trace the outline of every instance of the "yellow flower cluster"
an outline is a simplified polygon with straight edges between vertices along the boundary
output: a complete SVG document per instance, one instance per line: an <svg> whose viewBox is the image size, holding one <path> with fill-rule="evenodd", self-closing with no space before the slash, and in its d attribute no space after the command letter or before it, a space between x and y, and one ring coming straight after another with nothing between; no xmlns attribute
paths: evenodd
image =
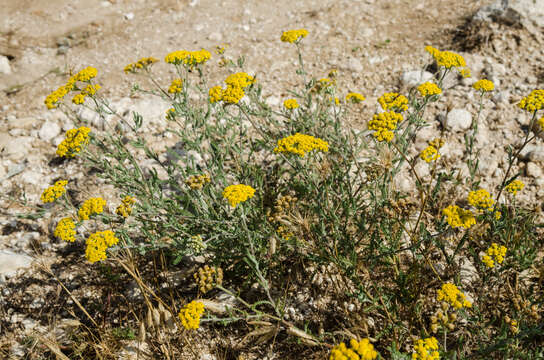
<svg viewBox="0 0 544 360"><path fill-rule="evenodd" d="M124 71L126 73L130 73L128 72L134 73L140 69L142 69L146 68L150 65L159 61L159 60L153 57L144 57L139 60L135 63L131 63L125 66Z"/></svg>
<svg viewBox="0 0 544 360"><path fill-rule="evenodd" d="M300 39L304 38L309 34L308 30L304 29L300 29L296 30L291 30L283 32L282 36L281 37L281 41L284 42L294 43L299 41Z"/></svg>
<svg viewBox="0 0 544 360"><path fill-rule="evenodd" d="M210 183L211 179L209 175L207 174L204 174L200 175L195 175L191 176L187 179L185 183L193 190L200 190L206 183Z"/></svg>
<svg viewBox="0 0 544 360"><path fill-rule="evenodd" d="M91 130L90 128L84 126L76 129L71 129L66 132L65 139L57 146L56 154L61 157L75 157L75 155L81 151L81 146L88 144L89 140L89 134Z"/></svg>
<svg viewBox="0 0 544 360"><path fill-rule="evenodd" d="M291 110L295 109L299 107L299 105L296 99L286 99L283 104L286 109Z"/></svg>
<svg viewBox="0 0 544 360"><path fill-rule="evenodd" d="M255 80L253 76L251 76L244 72L239 72L228 76L225 81L227 85L226 89L222 89L221 86L216 86L212 87L209 91L210 102L213 103L223 100L226 104L235 104L239 102L241 98L245 95L244 89L254 83Z"/></svg>
<svg viewBox="0 0 544 360"><path fill-rule="evenodd" d="M464 78L470 78L471 76L471 70L468 68L461 68L463 69L458 69L460 75Z"/></svg>
<svg viewBox="0 0 544 360"><path fill-rule="evenodd" d="M315 85L312 89L312 91L316 91L318 92L324 89L326 89L335 85L336 81L330 78L322 78L318 80Z"/></svg>
<svg viewBox="0 0 544 360"><path fill-rule="evenodd" d="M71 242L75 242L75 225L72 219L67 217L60 220L56 227L54 232L54 236L64 241Z"/></svg>
<svg viewBox="0 0 544 360"><path fill-rule="evenodd" d="M441 289L437 290L437 298L436 296L437 301L443 301L449 305L453 306L456 309L460 309L464 307L469 308L473 305L466 299L464 294L457 288L457 286L451 283L444 283Z"/></svg>
<svg viewBox="0 0 544 360"><path fill-rule="evenodd" d="M201 235L193 235L195 236L191 236L191 238L189 242L189 246L195 253L199 253L201 252L207 247L203 240Z"/></svg>
<svg viewBox="0 0 544 360"><path fill-rule="evenodd" d="M438 343L437 339L434 337L429 337L431 338L418 339L416 344L414 346L414 350L412 354L412 360L439 360Z"/></svg>
<svg viewBox="0 0 544 360"><path fill-rule="evenodd" d="M449 51L441 51L431 46L428 46L424 49L432 55L438 66L442 66L448 69L454 67L458 68L461 67L465 67L466 65L465 59L460 55Z"/></svg>
<svg viewBox="0 0 544 360"><path fill-rule="evenodd" d="M346 101L350 101L354 103L359 103L365 100L365 98L362 94L358 93L351 92L346 95Z"/></svg>
<svg viewBox="0 0 544 360"><path fill-rule="evenodd" d="M471 191L468 196L468 200L469 204L480 210L486 210L490 211L493 210L494 200L488 191L484 189L480 189L475 191Z"/></svg>
<svg viewBox="0 0 544 360"><path fill-rule="evenodd" d="M195 330L199 328L200 324L200 319L204 311L204 303L194 300L181 309L178 315L181 321L184 328L188 330Z"/></svg>
<svg viewBox="0 0 544 360"><path fill-rule="evenodd" d="M504 246L500 246L496 243L492 243L492 244L487 250L487 254L482 257L482 260L487 267L492 268L493 268L495 264L494 263L496 262L501 265L503 261L506 254L507 248Z"/></svg>
<svg viewBox="0 0 544 360"><path fill-rule="evenodd" d="M544 116L537 121L541 131L544 131Z"/></svg>
<svg viewBox="0 0 544 360"><path fill-rule="evenodd" d="M88 220L91 216L95 214L99 214L103 212L103 208L106 204L105 200L101 198L90 198L84 202L78 211L78 216L79 220Z"/></svg>
<svg viewBox="0 0 544 360"><path fill-rule="evenodd" d="M239 203L244 202L254 196L255 190L251 186L242 184L235 185L231 185L225 188L223 192L223 197L228 200L231 207L236 207Z"/></svg>
<svg viewBox="0 0 544 360"><path fill-rule="evenodd" d="M85 82L89 81L97 75L97 69L93 67L88 67L83 69L76 74L70 77L66 84L61 86L47 96L44 102L48 109L53 109L57 107L60 102L69 92L73 90L77 81ZM84 99L84 96L75 96L76 100L73 99L73 102L77 104L83 103Z"/></svg>
<svg viewBox="0 0 544 360"><path fill-rule="evenodd" d="M126 218L130 215L132 211L132 207L134 204L136 200L134 197L129 196L125 196L122 201L120 205L116 208L116 214L117 214L125 218Z"/></svg>
<svg viewBox="0 0 544 360"><path fill-rule="evenodd" d="M204 294L211 290L216 286L222 284L223 278L223 270L219 267L205 265L205 266L200 268L193 276L199 288L199 291Z"/></svg>
<svg viewBox="0 0 544 360"><path fill-rule="evenodd" d="M98 84L92 85L93 84L88 84L80 93L75 95L72 99L72 102L77 105L79 105L83 104L87 95L93 95L102 87Z"/></svg>
<svg viewBox="0 0 544 360"><path fill-rule="evenodd" d="M384 110L402 111L406 111L408 108L408 99L403 95L396 93L385 93L380 97L378 98L378 102Z"/></svg>
<svg viewBox="0 0 544 360"><path fill-rule="evenodd" d="M169 54L165 57L165 62L167 63L179 65L182 64L191 68L197 65L202 64L209 60L211 57L211 53L204 49L197 51L193 51L181 50L173 52Z"/></svg>
<svg viewBox="0 0 544 360"><path fill-rule="evenodd" d="M516 195L518 191L520 191L524 188L525 184L520 180L516 179L517 180L514 180L507 185L505 186L505 190L515 196Z"/></svg>
<svg viewBox="0 0 544 360"><path fill-rule="evenodd" d="M329 143L321 139L308 135L297 133L295 134L278 140L277 145L274 149L274 153L290 153L298 155L301 157L303 157L308 153L314 150L325 152L328 152Z"/></svg>
<svg viewBox="0 0 544 360"><path fill-rule="evenodd" d="M476 81L472 86L474 89L483 92L489 92L494 90L494 86L493 82L486 79L483 79Z"/></svg>
<svg viewBox="0 0 544 360"><path fill-rule="evenodd" d="M111 230L105 230L107 231L97 232L90 235L86 242L86 257L88 261L92 263L103 260L107 259L106 250L110 247L115 245L120 241Z"/></svg>
<svg viewBox="0 0 544 360"><path fill-rule="evenodd" d="M397 127L398 123L403 122L403 116L400 114L393 111L389 111L378 114L373 114L373 119L369 121L368 125L368 129L376 131L372 134L379 142L385 141L390 142L395 137L393 132Z"/></svg>
<svg viewBox="0 0 544 360"><path fill-rule="evenodd" d="M276 230L276 232L280 238L284 239L283 240L287 241L294 235L289 229L289 228L283 225L280 225Z"/></svg>
<svg viewBox="0 0 544 360"><path fill-rule="evenodd" d="M374 349L374 346L370 342L368 338L366 338L359 341L359 342L354 339L350 340L350 349L343 342L334 347L331 351L330 355L329 360L373 360L377 358L378 354Z"/></svg>
<svg viewBox="0 0 544 360"><path fill-rule="evenodd" d="M544 109L544 89L536 89L538 90L533 90L530 94L522 99L521 100L518 105L520 108L530 112L534 112L539 110Z"/></svg>
<svg viewBox="0 0 544 360"><path fill-rule="evenodd" d="M434 146L430 145L428 147L423 150L420 154L420 158L426 162L429 163L436 160L441 156L438 152L438 151Z"/></svg>
<svg viewBox="0 0 544 360"><path fill-rule="evenodd" d="M67 185L67 181L65 180L59 180L52 186L44 190L40 198L40 200L44 203L48 203L53 202L63 195L66 191L65 186Z"/></svg>
<svg viewBox="0 0 544 360"><path fill-rule="evenodd" d="M170 93L180 93L184 90L183 89L182 83L183 85L183 80L181 79L176 79L172 81L168 91Z"/></svg>
<svg viewBox="0 0 544 360"><path fill-rule="evenodd" d="M465 210L455 205L451 205L446 208L442 210L443 215L445 215L448 223L452 228L462 227L467 229L476 224L476 220L474 216L470 210Z"/></svg>
<svg viewBox="0 0 544 360"><path fill-rule="evenodd" d="M424 97L429 96L437 95L442 93L442 89L437 85L433 83L429 82L425 82L417 87L418 92Z"/></svg>

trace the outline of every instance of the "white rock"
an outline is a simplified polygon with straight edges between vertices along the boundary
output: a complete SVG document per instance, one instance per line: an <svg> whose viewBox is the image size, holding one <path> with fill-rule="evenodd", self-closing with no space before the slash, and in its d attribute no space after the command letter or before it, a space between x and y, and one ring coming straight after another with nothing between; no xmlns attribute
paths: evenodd
<svg viewBox="0 0 544 360"><path fill-rule="evenodd" d="M504 23L508 25L521 25L527 28L534 26L544 27L544 7L541 0L498 0L492 4L481 8L477 11L473 18L475 20L490 22L495 22Z"/></svg>
<svg viewBox="0 0 544 360"><path fill-rule="evenodd" d="M11 74L11 69L10 65L9 60L6 56L0 55L0 74Z"/></svg>
<svg viewBox="0 0 544 360"><path fill-rule="evenodd" d="M359 74L360 73L365 69L359 59L355 58L349 58L345 66L345 68L349 71Z"/></svg>
<svg viewBox="0 0 544 360"><path fill-rule="evenodd" d="M526 175L535 178L541 178L543 175L543 171L541 166L537 164L532 162L528 162L526 168Z"/></svg>
<svg viewBox="0 0 544 360"><path fill-rule="evenodd" d="M412 87L417 86L432 79L433 79L433 74L429 72L420 70L416 70L414 71L407 71L403 73L401 77L401 81L404 86Z"/></svg>
<svg viewBox="0 0 544 360"><path fill-rule="evenodd" d="M464 109L456 108L458 109L453 109L447 114L446 119L446 129L454 131L463 131L468 129L471 127L472 119L472 114L468 111Z"/></svg>
<svg viewBox="0 0 544 360"><path fill-rule="evenodd" d="M21 180L26 183L37 185L43 184L44 180L44 176L41 172L37 171L33 168L29 170L24 172L21 176Z"/></svg>
<svg viewBox="0 0 544 360"><path fill-rule="evenodd" d="M208 40L217 42L221 41L223 37L221 33L219 32L213 32L208 35Z"/></svg>
<svg viewBox="0 0 544 360"><path fill-rule="evenodd" d="M54 138L60 133L61 129L59 125L57 123L53 122L47 121L42 126L38 134L41 139L45 141L50 141Z"/></svg>
<svg viewBox="0 0 544 360"><path fill-rule="evenodd" d="M266 103L270 106L275 107L273 106L278 106L280 103L280 99L276 96L270 96L266 99Z"/></svg>
<svg viewBox="0 0 544 360"><path fill-rule="evenodd" d="M13 252L9 250L0 250L0 277L11 277L15 275L18 269L26 268L30 267L32 262L32 258L24 254L20 254Z"/></svg>
<svg viewBox="0 0 544 360"><path fill-rule="evenodd" d="M131 12L126 14L125 13L124 18L129 21L134 19L134 15L135 17L134 13Z"/></svg>
<svg viewBox="0 0 544 360"><path fill-rule="evenodd" d="M536 146L538 147L534 150L531 150L526 156L527 159L532 162L544 162L544 146L540 145L542 146Z"/></svg>
<svg viewBox="0 0 544 360"><path fill-rule="evenodd" d="M7 143L3 144L1 139L0 142L0 148L4 147L4 151L3 155L9 156L12 160L20 160L24 158L28 154L32 148L32 143L36 140L32 137L28 137L22 136L24 137L18 137L16 138L10 137L12 140Z"/></svg>

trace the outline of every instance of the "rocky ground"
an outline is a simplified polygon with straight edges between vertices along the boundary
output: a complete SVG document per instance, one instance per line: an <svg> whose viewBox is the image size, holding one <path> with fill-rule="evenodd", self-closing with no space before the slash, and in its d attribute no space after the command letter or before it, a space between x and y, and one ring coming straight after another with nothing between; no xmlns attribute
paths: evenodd
<svg viewBox="0 0 544 360"><path fill-rule="evenodd" d="M474 76L470 80L452 76L446 80L445 97L428 115L429 127L419 133L412 156L445 129L446 146L443 152L447 165L457 168L464 153L463 137L478 109L477 98L470 86L476 79L487 78L495 82L496 90L484 100L475 147L480 153L483 186L491 190L498 185L506 166L506 145L521 141L530 119L515 104L533 89L544 87L544 0L489 1L461 0L454 3L444 0L385 0L339 1L317 0L262 2L231 0L218 2L214 0L68 1L2 0L0 15L0 224L0 357L24 358L30 353L27 336L52 332L58 337L65 337L73 325L73 300L67 298L48 268L77 296L91 304L96 283L86 274L79 250L54 240L49 222L60 215L49 211L42 215L37 206L41 192L58 178L68 178L87 195L102 195L108 188L84 172L81 163L58 164L53 161L56 147L73 124L61 111L48 111L43 104L44 96L65 82L68 71L94 65L99 71L98 80L103 86L102 92L120 112L136 110L142 114L159 149L167 139L162 138L164 112L170 105L156 99L131 96L131 85L139 79L122 72L125 65L147 55L162 59L169 52L180 49L212 49L217 45L227 45L226 55L232 59L244 55L248 73L254 73L263 85L265 98L271 106L279 106L297 80L294 73L295 53L293 47L279 41L282 30L304 27L311 33L303 42L304 59L311 74L318 78L323 77L332 69L338 69L339 88L344 92L357 91L367 96L366 107L351 119L351 126L362 130L375 108L376 100L384 91L405 91L432 76L432 67L420 70L432 62L424 50L425 45L457 51L464 56ZM526 187L519 200L541 212L544 193L544 144L541 138L519 155L514 171L521 171ZM162 62L153 67L158 81L167 85L172 77L172 70ZM210 84L218 84L226 73L215 58L210 65ZM397 179L398 188L408 192L414 185L412 179L405 174ZM126 348L119 358L129 358ZM92 118L92 114L83 112L82 116ZM418 168L424 177L426 168ZM95 119L94 126L104 126Z"/></svg>

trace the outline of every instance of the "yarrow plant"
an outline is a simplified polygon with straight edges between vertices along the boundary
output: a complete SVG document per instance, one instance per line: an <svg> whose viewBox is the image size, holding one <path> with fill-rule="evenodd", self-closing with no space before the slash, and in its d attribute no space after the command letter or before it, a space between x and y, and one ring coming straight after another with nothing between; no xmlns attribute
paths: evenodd
<svg viewBox="0 0 544 360"><path fill-rule="evenodd" d="M65 187L69 181L65 180L59 180L52 186L45 189L40 198L40 200L44 203L50 203L55 201L63 195L66 191Z"/></svg>
<svg viewBox="0 0 544 360"><path fill-rule="evenodd" d="M288 137L278 140L277 145L274 149L274 153L290 153L304 157L308 153L315 150L323 152L329 152L329 144L325 141L321 139L313 137L314 136L303 134L297 133Z"/></svg>
<svg viewBox="0 0 544 360"><path fill-rule="evenodd" d="M228 200L231 207L235 208L239 204L246 201L254 196L256 190L249 185L239 184L237 185L231 185L226 187L223 192L223 197Z"/></svg>
<svg viewBox="0 0 544 360"><path fill-rule="evenodd" d="M482 260L488 268L492 268L495 266L495 262L498 264L502 264L506 255L507 247L500 245L500 246L496 243L492 243L490 247L487 250L486 255L482 256Z"/></svg>
<svg viewBox="0 0 544 360"><path fill-rule="evenodd" d="M283 32L282 36L281 37L281 41L285 42L294 43L298 42L300 39L304 38L309 34L308 30L304 29L300 29L296 30L291 30Z"/></svg>
<svg viewBox="0 0 544 360"><path fill-rule="evenodd" d="M370 342L368 338L358 341L352 338L349 343L349 349L343 342L335 346L331 351L329 358L329 360L373 360L377 358L378 354L374 347Z"/></svg>
<svg viewBox="0 0 544 360"><path fill-rule="evenodd" d="M180 310L179 315L178 315L184 328L188 330L197 330L200 326L200 318L204 312L205 308L203 303L196 300L193 300Z"/></svg>
<svg viewBox="0 0 544 360"><path fill-rule="evenodd" d="M89 136L91 129L84 126L76 129L71 129L67 131L65 138L58 146L56 152L59 157L73 158L83 149L81 148L89 143Z"/></svg>

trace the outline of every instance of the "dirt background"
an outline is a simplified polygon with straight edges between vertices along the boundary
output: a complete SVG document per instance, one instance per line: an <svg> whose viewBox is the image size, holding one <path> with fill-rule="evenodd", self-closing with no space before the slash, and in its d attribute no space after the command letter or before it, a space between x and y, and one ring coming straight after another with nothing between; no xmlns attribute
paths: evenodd
<svg viewBox="0 0 544 360"><path fill-rule="evenodd" d="M247 73L256 75L263 87L263 95L271 105L278 106L300 80L295 73L296 55L294 47L279 40L283 30L307 28L310 35L301 43L308 72L317 78L325 77L331 69L338 69L338 83L343 93L354 91L364 94L369 105L350 118L353 127L362 128L375 109L375 100L384 92L407 89L401 75L430 64L430 58L424 51L425 45L462 52L476 76L492 78L497 86L497 97L485 103L493 111L484 113L479 144L489 162L486 172L489 181L500 177L500 169L504 167L504 146L520 136L527 121L514 106L520 98L544 83L544 45L542 33L519 25L490 24L470 25L473 14L491 0L340 0L262 1L166 0L162 1L0 0L0 54L8 59L9 71L0 74L0 137L6 147L24 137L23 145L1 153L0 170L2 201L0 249L9 249L27 256L48 256L50 264L61 264L67 249L47 245L51 240L47 218L30 226L13 220L14 213L31 210L21 205L23 194L31 201L36 201L51 179L63 175L77 175L78 166L49 170L59 137L45 140L40 131L45 122L55 122L65 131L68 122L59 111L47 111L43 103L45 96L64 83L69 72L89 66L97 67L103 95L113 100L130 97L130 90L136 78L123 72L124 65L150 55L162 60L153 67L158 82L167 86L174 75L173 69L162 62L165 55L174 50L212 49L218 45L226 46L229 59L245 56ZM0 357L25 358L29 348L18 345L29 331L70 316L62 310L62 297L56 283L46 276L35 282L31 271L11 279L2 294L3 298L1 315L9 317L6 333L0 336ZM530 163L536 164L521 177L528 185L522 200L540 207L544 186L541 163L544 159L535 148L533 159L527 151L515 170L523 170ZM455 80L444 102L433 110L435 115L475 100L469 94L470 82ZM59 265L57 273L79 295L92 290L83 277L73 280ZM211 85L219 84L228 72L219 65L219 57L215 55L207 65ZM461 134L451 134L451 163L462 155ZM426 133L429 139L438 132L439 123L434 120L432 131ZM21 163L27 164L22 173L13 173ZM39 317L29 315L43 306ZM10 298L14 294L20 294L20 302ZM104 185L93 183L94 189L99 189ZM130 358L125 351L119 358ZM24 322L26 318L33 318L33 323ZM466 105L473 112L476 105Z"/></svg>

